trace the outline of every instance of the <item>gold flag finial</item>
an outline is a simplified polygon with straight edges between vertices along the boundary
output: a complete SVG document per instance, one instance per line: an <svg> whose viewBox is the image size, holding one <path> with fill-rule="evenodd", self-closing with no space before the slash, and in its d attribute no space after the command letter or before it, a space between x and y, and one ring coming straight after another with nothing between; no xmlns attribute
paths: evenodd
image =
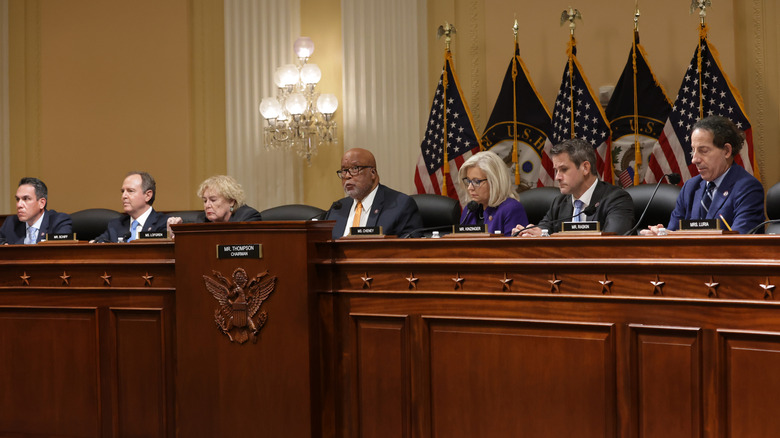
<svg viewBox="0 0 780 438"><path fill-rule="evenodd" d="M514 39L517 44L518 39L518 35L519 27L517 19L515 19L514 22L514 24L512 28L513 29Z"/></svg>
<svg viewBox="0 0 780 438"><path fill-rule="evenodd" d="M568 9L562 12L561 17L560 24L562 25L568 21L569 23L569 27L571 35L574 35L574 31L576 27L575 19L579 19L582 20L582 16L579 10L575 9L570 6Z"/></svg>
<svg viewBox="0 0 780 438"><path fill-rule="evenodd" d="M706 22L706 8L712 6L711 0L691 0L690 12L691 14L697 9L699 9L699 16L701 25L704 26Z"/></svg>
<svg viewBox="0 0 780 438"><path fill-rule="evenodd" d="M636 5L634 17L634 27L635 31L638 31L638 24L640 16L640 11L638 5L638 0L637 0Z"/></svg>
<svg viewBox="0 0 780 438"><path fill-rule="evenodd" d="M445 21L445 25L440 25L437 31L437 38L442 38L440 37L445 36L445 47L446 51L450 51L450 46L452 38L452 35L456 34L456 30L454 26L449 23Z"/></svg>

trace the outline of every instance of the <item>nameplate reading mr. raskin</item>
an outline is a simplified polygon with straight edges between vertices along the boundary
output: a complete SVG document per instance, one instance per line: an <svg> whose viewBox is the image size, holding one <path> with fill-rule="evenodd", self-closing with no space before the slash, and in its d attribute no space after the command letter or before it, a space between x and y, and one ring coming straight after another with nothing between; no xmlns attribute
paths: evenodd
<svg viewBox="0 0 780 438"><path fill-rule="evenodd" d="M595 232L599 231L599 222L595 221L584 221L580 222L563 222L562 227L562 232Z"/></svg>
<svg viewBox="0 0 780 438"><path fill-rule="evenodd" d="M720 228L718 219L697 219L695 220L680 220L680 230L719 230Z"/></svg>
<svg viewBox="0 0 780 438"><path fill-rule="evenodd" d="M217 245L217 258L220 259L245 258L254 258L258 259L262 258L262 244L237 244L235 245Z"/></svg>

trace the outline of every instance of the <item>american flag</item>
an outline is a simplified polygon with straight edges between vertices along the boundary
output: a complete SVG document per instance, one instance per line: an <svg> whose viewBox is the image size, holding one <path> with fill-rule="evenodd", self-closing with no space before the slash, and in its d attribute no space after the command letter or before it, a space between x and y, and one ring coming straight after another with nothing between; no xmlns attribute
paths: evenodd
<svg viewBox="0 0 780 438"><path fill-rule="evenodd" d="M659 140L655 145L649 160L649 170L645 176L645 182L651 183L656 182L667 173L679 173L684 181L698 174L696 167L691 161L690 131L694 123L703 117L714 115L727 117L745 132L746 141L739 155L735 157L735 161L756 177L760 179L755 163L751 125L745 113L741 97L722 70L716 50L706 39L706 26L701 29L700 43L696 48L693 58L686 72L676 100ZM699 69L699 59L702 65Z"/></svg>
<svg viewBox="0 0 780 438"><path fill-rule="evenodd" d="M460 86L454 71L451 51L445 51L445 65L434 96L428 121L415 174L415 183L418 193L428 193L443 194L460 201L462 208L469 201L468 193L457 181L458 168L473 154L480 151L481 147L468 106L463 98ZM446 145L446 162L444 151Z"/></svg>
<svg viewBox="0 0 780 438"><path fill-rule="evenodd" d="M609 183L613 183L613 174L610 153L610 142L611 132L605 113L592 90L576 57L576 44L572 36L567 52L569 58L565 68L560 88L555 102L552 119L553 125L553 144L557 144L567 139L580 138L590 142L596 150L597 160L597 171L602 180ZM554 175L549 149L545 149L543 159L543 164L547 172L540 172L540 178L545 186L552 186L553 182L549 175Z"/></svg>

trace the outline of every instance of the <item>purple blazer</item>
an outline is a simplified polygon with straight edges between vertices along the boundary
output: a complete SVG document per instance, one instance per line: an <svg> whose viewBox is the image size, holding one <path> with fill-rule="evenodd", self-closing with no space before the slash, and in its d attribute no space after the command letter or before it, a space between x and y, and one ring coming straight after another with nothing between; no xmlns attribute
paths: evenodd
<svg viewBox="0 0 780 438"><path fill-rule="evenodd" d="M488 207L484 212L484 222L487 226L489 233L493 234L496 230L500 230L505 236L510 236L513 228L519 224L525 226L529 223L525 210L520 202L512 198L508 198L496 207ZM477 218L474 212L464 208L460 220L460 224L477 224Z"/></svg>

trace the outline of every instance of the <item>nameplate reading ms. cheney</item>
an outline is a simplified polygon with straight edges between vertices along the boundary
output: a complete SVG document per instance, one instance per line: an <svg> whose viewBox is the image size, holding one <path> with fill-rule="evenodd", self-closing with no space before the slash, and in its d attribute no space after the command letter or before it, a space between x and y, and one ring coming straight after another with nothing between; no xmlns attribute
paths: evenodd
<svg viewBox="0 0 780 438"><path fill-rule="evenodd" d="M262 258L262 244L236 244L234 245L217 245L217 258L220 259L247 258L254 258L258 259Z"/></svg>

